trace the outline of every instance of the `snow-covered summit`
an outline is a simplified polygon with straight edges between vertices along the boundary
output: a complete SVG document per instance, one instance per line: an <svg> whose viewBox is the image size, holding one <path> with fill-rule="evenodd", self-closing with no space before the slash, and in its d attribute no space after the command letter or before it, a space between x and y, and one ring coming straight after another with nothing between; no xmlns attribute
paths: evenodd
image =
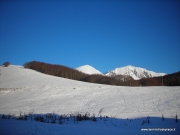
<svg viewBox="0 0 180 135"><path fill-rule="evenodd" d="M89 65L83 65L85 66L81 66L75 69L77 70L84 73L89 74L102 74L102 73L93 67Z"/></svg>
<svg viewBox="0 0 180 135"><path fill-rule="evenodd" d="M136 67L129 65L127 66L118 68L114 68L116 69L110 71L107 73L106 74L107 76L111 76L112 74L121 75L128 75L132 77L133 79L137 80L143 78L147 78L159 76L163 76L167 74L163 73L156 73L152 71L150 71L144 68Z"/></svg>

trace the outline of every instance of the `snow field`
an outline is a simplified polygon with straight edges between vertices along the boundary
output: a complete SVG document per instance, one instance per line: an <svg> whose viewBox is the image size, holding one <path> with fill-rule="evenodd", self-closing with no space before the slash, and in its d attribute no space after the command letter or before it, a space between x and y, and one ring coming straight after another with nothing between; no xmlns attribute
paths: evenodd
<svg viewBox="0 0 180 135"><path fill-rule="evenodd" d="M151 127L164 127L172 126L178 130L172 134L179 134L179 125L174 122L176 113L180 118L180 87L128 87L104 85L88 83L47 75L28 69L18 66L10 66L8 67L0 67L1 71L0 80L0 114L9 114L14 116L18 116L22 113L29 114L31 113L36 114L41 114L54 113L58 115L65 114L71 114L84 113L89 112L92 116L94 113L97 117L101 108L102 110L101 115L115 118L117 119L111 119L113 122L108 123L106 127L102 120L95 123L89 121L83 122L78 126L71 124L59 126L58 124L54 125L44 123L32 122L28 121L23 125L24 121L8 120L0 119L0 129L0 133L3 132L9 134L14 134L13 130L17 131L18 134L56 134L60 133L65 134L119 134L131 134L134 132L140 134L144 134L144 132L140 132L142 121L134 120L134 125L128 121L128 127L123 126L126 119L136 119L142 117L143 120L148 116L152 117L152 125L145 124L144 126ZM161 119L162 113L167 120L166 123L161 123ZM20 127L28 129L21 131L17 129ZM5 126L11 124L11 131ZM118 127L112 125L112 123L117 123ZM54 131L49 130L54 128ZM171 134L169 132L164 134ZM148 131L146 134L150 134ZM154 132L158 134L160 132Z"/></svg>

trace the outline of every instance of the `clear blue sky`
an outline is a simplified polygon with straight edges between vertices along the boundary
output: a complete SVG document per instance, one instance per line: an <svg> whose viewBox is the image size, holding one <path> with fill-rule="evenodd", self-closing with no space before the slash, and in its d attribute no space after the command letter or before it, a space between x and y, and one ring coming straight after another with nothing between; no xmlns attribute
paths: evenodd
<svg viewBox="0 0 180 135"><path fill-rule="evenodd" d="M104 73L105 72L112 69L128 65L136 66L157 72L173 73L174 72L180 71L180 0L137 0L139 1L133 0L122 1L118 0L112 1L108 0L90 1L79 0L65 1L66 0L58 1L59 0L52 1L48 0L44 1L38 0L39 1L32 0L24 2L20 0L8 1L10 0L0 0L0 64L7 61L15 65L22 65L26 62L35 60L55 64L59 64L75 68L87 64L92 66Z"/></svg>

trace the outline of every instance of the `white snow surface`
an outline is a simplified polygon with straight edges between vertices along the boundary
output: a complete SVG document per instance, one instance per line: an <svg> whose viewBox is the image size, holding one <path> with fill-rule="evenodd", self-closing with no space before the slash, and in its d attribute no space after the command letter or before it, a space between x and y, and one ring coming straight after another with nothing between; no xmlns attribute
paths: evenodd
<svg viewBox="0 0 180 135"><path fill-rule="evenodd" d="M85 66L81 66L75 69L77 70L84 73L92 75L90 74L102 74L102 73L93 67L89 65L83 65Z"/></svg>
<svg viewBox="0 0 180 135"><path fill-rule="evenodd" d="M166 132L166 134L177 134L180 132L179 123L175 123L174 120L176 113L180 117L180 87L132 87L114 86L82 82L48 75L43 74L36 71L24 68L20 66L11 66L7 67L0 67L1 72L0 77L0 114L9 114L19 116L20 112L27 114L31 113L38 114L56 113L57 114L71 114L88 112L97 116L101 108L103 110L101 114L116 118L116 120L111 120L104 125L104 121L92 122L88 121L79 123L79 125L73 124L72 123L63 125L42 123L28 121L4 120L0 119L0 134L28 134L26 135L35 134L70 134L77 135L114 134L150 134L150 132L143 132L140 130L142 127L142 121L134 120L134 123L130 121L124 121L128 118L129 119L151 116L152 118L150 125L147 124L143 127L154 127L158 128L162 127L176 128L176 132ZM162 113L165 117L165 122L163 123L161 119ZM154 134L164 134L165 132L154 132Z"/></svg>
<svg viewBox="0 0 180 135"><path fill-rule="evenodd" d="M143 78L147 78L159 76L163 76L167 74L163 73L156 73L152 71L150 71L144 68L136 67L129 65L128 66L117 68L116 68L113 70L112 70L105 74L105 75L109 76L112 74L110 73L115 73L117 75L128 75L132 77L133 79L137 80Z"/></svg>

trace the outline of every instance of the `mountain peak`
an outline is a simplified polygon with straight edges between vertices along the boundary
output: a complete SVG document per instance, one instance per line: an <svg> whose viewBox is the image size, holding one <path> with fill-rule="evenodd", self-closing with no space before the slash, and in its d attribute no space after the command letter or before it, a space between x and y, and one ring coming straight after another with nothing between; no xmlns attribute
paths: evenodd
<svg viewBox="0 0 180 135"><path fill-rule="evenodd" d="M128 66L123 66L126 67L135 67L131 65L126 65Z"/></svg>
<svg viewBox="0 0 180 135"><path fill-rule="evenodd" d="M102 73L93 67L87 64L82 66L81 66L75 69L77 70L84 73L89 74L102 74Z"/></svg>
<svg viewBox="0 0 180 135"><path fill-rule="evenodd" d="M164 73L156 73L152 71L150 71L144 68L136 67L129 65L126 66L118 68L115 69L110 71L105 75L110 76L111 76L112 73L118 75L126 75L130 76L134 79L137 80L143 78L148 78L158 76L163 76L166 74Z"/></svg>

